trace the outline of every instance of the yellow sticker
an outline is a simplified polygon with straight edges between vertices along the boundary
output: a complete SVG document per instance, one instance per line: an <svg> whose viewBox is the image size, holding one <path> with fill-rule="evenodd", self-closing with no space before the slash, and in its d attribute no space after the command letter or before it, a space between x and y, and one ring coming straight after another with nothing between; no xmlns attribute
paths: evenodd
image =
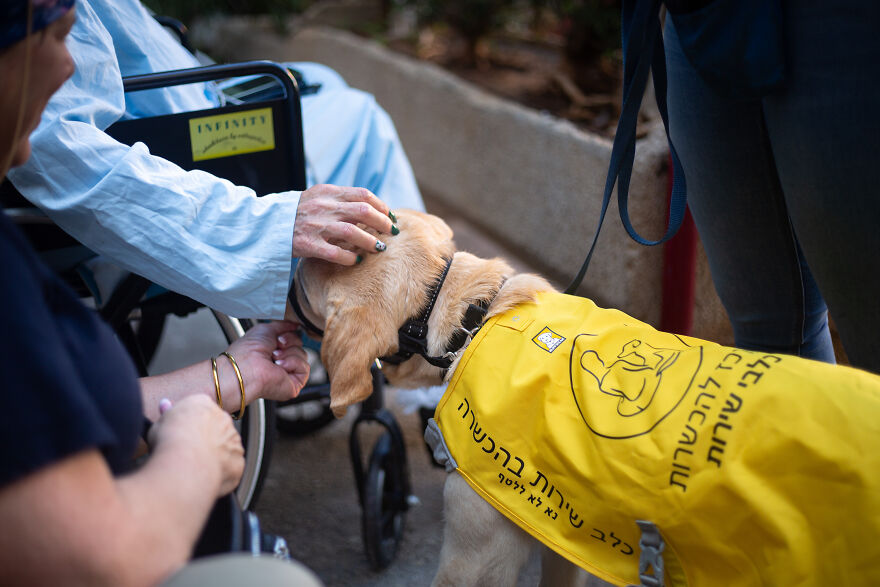
<svg viewBox="0 0 880 587"><path fill-rule="evenodd" d="M197 161L275 149L272 108L261 108L227 114L193 118L189 120L191 142L193 161Z"/></svg>

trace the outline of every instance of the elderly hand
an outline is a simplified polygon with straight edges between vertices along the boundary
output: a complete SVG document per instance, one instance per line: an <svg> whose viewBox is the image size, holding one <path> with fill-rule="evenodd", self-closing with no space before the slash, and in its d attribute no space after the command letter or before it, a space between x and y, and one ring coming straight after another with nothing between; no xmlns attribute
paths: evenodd
<svg viewBox="0 0 880 587"><path fill-rule="evenodd" d="M316 185L303 192L298 205L294 229L292 255L299 258L314 257L344 265L354 265L357 261L359 251L374 253L385 248L376 246L378 239L369 229L381 234L396 234L388 206L367 189L324 185ZM367 230L357 225L364 225Z"/></svg>
<svg viewBox="0 0 880 587"><path fill-rule="evenodd" d="M216 464L219 468L219 481L216 497L225 495L235 489L241 477L244 467L244 451L241 438L232 421L211 399L203 395L191 395L176 401L173 406L164 410L162 415L150 429L149 440L155 455L165 450L195 453L195 462L201 463L206 467Z"/></svg>
<svg viewBox="0 0 880 587"><path fill-rule="evenodd" d="M234 357L241 371L245 387L247 404L259 398L282 401L295 397L306 383L309 375L309 363L298 332L299 324L287 321L277 321L265 323L259 323L247 331L244 336L231 344L227 352ZM231 371L226 358L221 356L217 359L219 368L224 370L221 377L224 393L224 405L239 406L240 398L237 381ZM226 394L229 390L234 391L234 400ZM233 388L227 387L235 381Z"/></svg>

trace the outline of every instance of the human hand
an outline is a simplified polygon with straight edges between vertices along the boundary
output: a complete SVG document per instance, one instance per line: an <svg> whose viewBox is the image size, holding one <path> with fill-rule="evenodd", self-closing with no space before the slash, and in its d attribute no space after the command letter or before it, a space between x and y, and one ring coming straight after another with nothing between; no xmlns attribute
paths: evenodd
<svg viewBox="0 0 880 587"><path fill-rule="evenodd" d="M299 325L289 321L276 321L265 323L259 323L247 331L245 335L231 344L228 351L235 359L240 368L245 386L247 404L259 398L281 401L288 400L296 396L308 380L309 372L309 363L298 332ZM238 406L239 391L236 381L235 390L235 401L228 405Z"/></svg>
<svg viewBox="0 0 880 587"><path fill-rule="evenodd" d="M228 494L239 484L244 467L244 451L240 435L234 426L231 418L205 395L192 395L180 399L171 408L167 403L163 408L162 415L150 429L148 440L155 454L165 451L196 453L195 461L205 466L216 465L219 470L219 484L216 497Z"/></svg>
<svg viewBox="0 0 880 587"><path fill-rule="evenodd" d="M345 187L323 184L311 187L302 193L299 201L294 228L292 256L301 258L314 257L344 265L355 265L359 256L358 251L374 253L384 250L384 243L377 248L378 237L368 231L372 229L375 233L396 234L388 206L367 189Z"/></svg>

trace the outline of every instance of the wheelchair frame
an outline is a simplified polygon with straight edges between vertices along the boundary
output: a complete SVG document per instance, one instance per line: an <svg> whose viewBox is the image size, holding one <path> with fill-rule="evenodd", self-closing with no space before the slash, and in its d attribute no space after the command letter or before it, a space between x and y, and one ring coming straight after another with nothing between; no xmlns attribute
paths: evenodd
<svg viewBox="0 0 880 587"><path fill-rule="evenodd" d="M126 92L252 75L267 75L277 79L283 91L280 97L284 106L282 120L276 122L275 134L283 137L287 165L282 167L287 176L271 184L263 193L305 188L305 173L300 106L296 84L286 68L271 62L261 61L224 65L217 65L128 77L123 80ZM131 356L140 374L146 375L150 357L156 346L165 316L172 314L184 316L198 310L202 305L182 295L167 290L159 295L147 294L153 283L139 275L127 274L97 310L117 334ZM95 296L95 292L76 270L80 263L96 255L60 229L41 211L22 198L8 182L4 182L2 191L7 213L20 226L47 262L83 297ZM236 495L243 510L251 507L257 498L268 468L275 428L275 403L259 400L249 405L242 420L237 424L245 447L245 470ZM239 320L211 310L227 343L239 338L252 323L247 320ZM129 144L138 139L130 134L141 124L151 124L152 118L122 121L110 127L108 133ZM231 111L254 108L255 104L226 107ZM182 161L184 157L177 157L187 169L207 167ZM191 112L169 116L185 118L199 115ZM228 164L215 174L225 177ZM135 321L145 328L134 328ZM210 109L208 113L216 113L218 109ZM259 158L246 156L252 161Z"/></svg>
<svg viewBox="0 0 880 587"><path fill-rule="evenodd" d="M166 158L186 169L200 169L251 187L260 182L258 194L306 189L301 115L298 86L290 72L281 65L266 60L241 63L216 65L127 77L123 79L125 93L248 76L271 76L281 85L283 96L282 121L274 120L276 137L282 135L282 148L289 160L282 168L288 171L288 177L265 182L273 173L255 169L252 163L260 159L259 153L234 156L251 160L243 172L251 181L231 176L229 157L193 162L187 150L188 138L178 133L145 141L142 129L157 119L185 119L253 109L276 99L272 92L261 91L259 101L199 111L120 121L107 129L107 133L123 143L146 142L152 153ZM379 368L372 369L374 393L360 407L360 412L350 431L350 454L362 515L363 538L369 562L376 571L387 567L393 560L402 539L406 512L411 502L409 472L402 432L393 415L384 406L384 378ZM146 375L152 353L159 341L165 318L172 313L182 317L201 309L203 305L182 295L167 290L156 296L147 292L154 284L139 275L127 274L97 310L117 333L132 357L141 375ZM245 473L235 494L242 509L248 509L255 503L267 472L276 417L276 403L260 400L248 406L240 428L246 452ZM296 399L281 405L316 403L323 412L316 421L306 421L297 433L307 433L329 423L329 384L308 385ZM242 335L253 323L249 320L239 320L211 310L227 341L231 342ZM40 211L30 207L23 215L21 209L10 211L20 225L30 223L63 232ZM365 423L379 424L384 430L365 459L358 430ZM83 296L93 292L79 283L78 290ZM87 258L90 251L79 245L85 253L80 260Z"/></svg>
<svg viewBox="0 0 880 587"><path fill-rule="evenodd" d="M371 566L376 570L384 569L392 562L402 539L406 512L411 501L411 487L403 434L393 414L384 407L384 378L377 366L372 369L373 394L361 404L358 416L352 426L349 439L350 454L358 495L362 510L362 529L365 548ZM160 88L179 84L214 80L218 74L228 78L257 74L270 75L281 82L286 95L297 95L296 105L289 104L288 118L291 123L301 125L298 86L291 74L280 65L269 62L251 62L244 64L221 65L125 78L125 92ZM282 405L316 402L324 409L328 410L329 384L306 386L298 397ZM368 459L363 458L359 429L364 423L380 425L385 430L374 444ZM305 161L301 139L294 157L303 162L303 166L297 166L295 176L292 181L301 188L282 187L274 189L266 188L264 192L306 188ZM228 171L224 164L214 173L223 177ZM331 421L319 416L315 429ZM244 105L231 108L252 108L255 103L248 102ZM213 171L209 166L199 165L202 170ZM169 145L180 145L177 140L171 139ZM193 113L178 115L191 117ZM289 146L295 147L293 140Z"/></svg>
<svg viewBox="0 0 880 587"><path fill-rule="evenodd" d="M295 81L284 66L268 61L254 61L234 64L222 64L126 77L123 81L125 93L263 74L272 77L282 88L282 97L268 96L268 100L163 116L120 121L110 127L106 132L123 143L130 144L143 139L143 128L154 125L156 118L168 120L176 131L164 136L151 138L148 145L151 151L171 160L186 169L200 169L256 189L259 194L305 189L306 182L299 92ZM271 165L275 148L269 153L250 153L195 162L187 149L189 142L183 122L194 117L251 110L272 103L273 111L282 115L274 118L274 136L281 144L275 147L283 156L284 165ZM240 429L246 452L245 470L236 494L243 509L251 507L256 500L268 470L275 424L275 402L259 400L247 407ZM107 305L110 322L130 336L132 331L122 324L141 303L149 308L150 298L144 299L151 284L147 279L131 275L114 293ZM211 309L228 343L239 337L253 324L250 320L232 318ZM157 316L163 321L170 312L183 317L202 306L179 294L169 293L171 298ZM141 341L131 339L127 345L138 356L139 368L147 369Z"/></svg>

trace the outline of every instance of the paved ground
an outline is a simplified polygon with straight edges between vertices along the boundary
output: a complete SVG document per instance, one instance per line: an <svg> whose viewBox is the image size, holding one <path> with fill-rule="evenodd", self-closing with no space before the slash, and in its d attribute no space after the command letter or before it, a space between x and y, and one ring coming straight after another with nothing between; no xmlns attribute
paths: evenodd
<svg viewBox="0 0 880 587"><path fill-rule="evenodd" d="M354 413L305 438L279 437L270 474L256 509L267 528L288 538L294 556L311 568L330 586L401 586L428 585L437 565L442 533L442 486L446 473L430 465L421 437L419 418L393 407L406 441L413 493L420 501L407 512L403 539L394 562L385 570L376 573L370 569L361 535L361 517L349 455L348 438ZM394 406L393 397L388 397L390 405Z"/></svg>
<svg viewBox="0 0 880 587"><path fill-rule="evenodd" d="M442 487L446 473L431 464L422 439L421 421L415 413L405 413L393 390L385 394L386 404L396 416L405 437L413 491L419 503L411 508L407 515L403 540L394 562L382 572L371 571L365 552L361 532L361 510L357 496L348 445L349 434L356 410L310 435L300 438L278 435L268 477L255 509L266 529L288 539L294 557L313 569L329 587L409 587L429 584L438 563L442 532ZM167 330L154 366L161 370L172 365L197 361L222 350L223 344L217 341L219 331L209 334L214 327L208 314L203 312L185 320L174 319ZM510 259L518 270L529 270L528 266L449 211L435 210L453 226L459 248L484 256L502 255ZM536 560L529 565L520 581L520 585L537 585L538 564ZM370 450L372 442L363 440L364 451ZM370 432L362 425L360 432Z"/></svg>

